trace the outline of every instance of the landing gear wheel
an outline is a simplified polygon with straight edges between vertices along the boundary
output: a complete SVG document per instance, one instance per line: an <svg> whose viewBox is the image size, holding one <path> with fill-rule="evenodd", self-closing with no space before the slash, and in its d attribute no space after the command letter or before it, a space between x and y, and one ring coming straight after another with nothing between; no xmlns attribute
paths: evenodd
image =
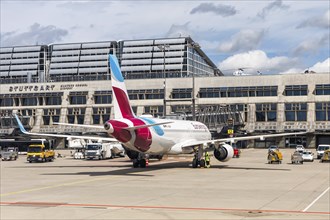
<svg viewBox="0 0 330 220"><path fill-rule="evenodd" d="M195 157L192 162L192 166L193 168L197 168L198 166L198 161Z"/></svg>
<svg viewBox="0 0 330 220"><path fill-rule="evenodd" d="M133 159L133 166L134 168L138 168L139 166L139 161L137 159Z"/></svg>
<svg viewBox="0 0 330 220"><path fill-rule="evenodd" d="M146 166L146 159L141 159L139 162L141 168L145 168Z"/></svg>
<svg viewBox="0 0 330 220"><path fill-rule="evenodd" d="M199 164L200 164L201 169L203 167L205 167L205 160L203 159L201 159Z"/></svg>

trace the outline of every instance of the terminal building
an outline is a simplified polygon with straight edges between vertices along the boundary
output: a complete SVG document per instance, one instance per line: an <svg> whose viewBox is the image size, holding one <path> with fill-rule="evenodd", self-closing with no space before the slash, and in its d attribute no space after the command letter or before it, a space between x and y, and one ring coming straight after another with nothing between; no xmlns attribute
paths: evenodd
<svg viewBox="0 0 330 220"><path fill-rule="evenodd" d="M233 123L235 128L235 135L246 135L281 132L307 131L307 135L250 141L242 144L243 147L267 147L273 143L283 147L292 147L298 144L313 148L320 144L330 144L330 72L318 73L275 75L225 76L202 50L198 44L188 37L172 38L93 42L11 47L0 47L0 132L1 138L22 139L12 118L13 112L21 115L24 125L33 132L77 134L93 133L102 134L104 130L95 130L54 125L55 122L99 125L113 117L111 82L108 55L113 53L118 57L122 72L126 80L126 84L133 109L138 116L145 113L160 117L174 114L178 117L197 120L206 124L216 137L223 135L229 120ZM65 147L65 140L57 140L58 147Z"/></svg>

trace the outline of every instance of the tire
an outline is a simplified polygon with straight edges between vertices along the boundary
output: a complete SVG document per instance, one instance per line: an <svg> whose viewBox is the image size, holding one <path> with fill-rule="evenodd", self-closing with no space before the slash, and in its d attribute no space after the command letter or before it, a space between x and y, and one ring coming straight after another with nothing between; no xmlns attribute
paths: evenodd
<svg viewBox="0 0 330 220"><path fill-rule="evenodd" d="M29 161L29 163L32 163L32 161Z"/></svg>
<svg viewBox="0 0 330 220"><path fill-rule="evenodd" d="M201 159L200 162L200 167L205 167L205 163L206 164L204 159Z"/></svg>
<svg viewBox="0 0 330 220"><path fill-rule="evenodd" d="M194 158L192 162L192 166L193 168L197 168L198 164L198 162L196 158Z"/></svg>
<svg viewBox="0 0 330 220"><path fill-rule="evenodd" d="M141 159L139 162L141 168L146 168L146 159Z"/></svg>
<svg viewBox="0 0 330 220"><path fill-rule="evenodd" d="M139 166L139 161L137 159L133 159L133 166L134 168L138 168Z"/></svg>

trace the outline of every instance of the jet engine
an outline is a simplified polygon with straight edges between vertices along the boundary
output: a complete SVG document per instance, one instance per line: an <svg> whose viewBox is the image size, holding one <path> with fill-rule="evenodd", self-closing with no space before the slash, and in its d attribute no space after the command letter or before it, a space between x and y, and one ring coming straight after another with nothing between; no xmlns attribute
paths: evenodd
<svg viewBox="0 0 330 220"><path fill-rule="evenodd" d="M227 144L222 144L224 145L220 145L219 148L215 149L214 151L214 155L218 161L225 162L229 160L233 157L234 152L232 146L231 146Z"/></svg>

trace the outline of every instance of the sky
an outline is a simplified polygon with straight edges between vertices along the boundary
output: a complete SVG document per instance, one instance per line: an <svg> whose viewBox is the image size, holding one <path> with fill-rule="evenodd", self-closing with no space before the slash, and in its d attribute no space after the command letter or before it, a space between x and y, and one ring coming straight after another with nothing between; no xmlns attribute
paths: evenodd
<svg viewBox="0 0 330 220"><path fill-rule="evenodd" d="M295 0L291 1L279 0L261 0L251 1L247 0L217 1L168 0L132 1L126 0L122 1L98 0L91 1L77 0L70 1L60 0L46 0L42 1L28 0L0 0L0 46L23 46L41 44L110 41L188 36L200 44L201 48L219 68L224 74L230 74L239 68L243 68L245 72L253 74L259 71L264 74L286 74L303 72L307 70L318 72L330 72L330 0Z"/></svg>

